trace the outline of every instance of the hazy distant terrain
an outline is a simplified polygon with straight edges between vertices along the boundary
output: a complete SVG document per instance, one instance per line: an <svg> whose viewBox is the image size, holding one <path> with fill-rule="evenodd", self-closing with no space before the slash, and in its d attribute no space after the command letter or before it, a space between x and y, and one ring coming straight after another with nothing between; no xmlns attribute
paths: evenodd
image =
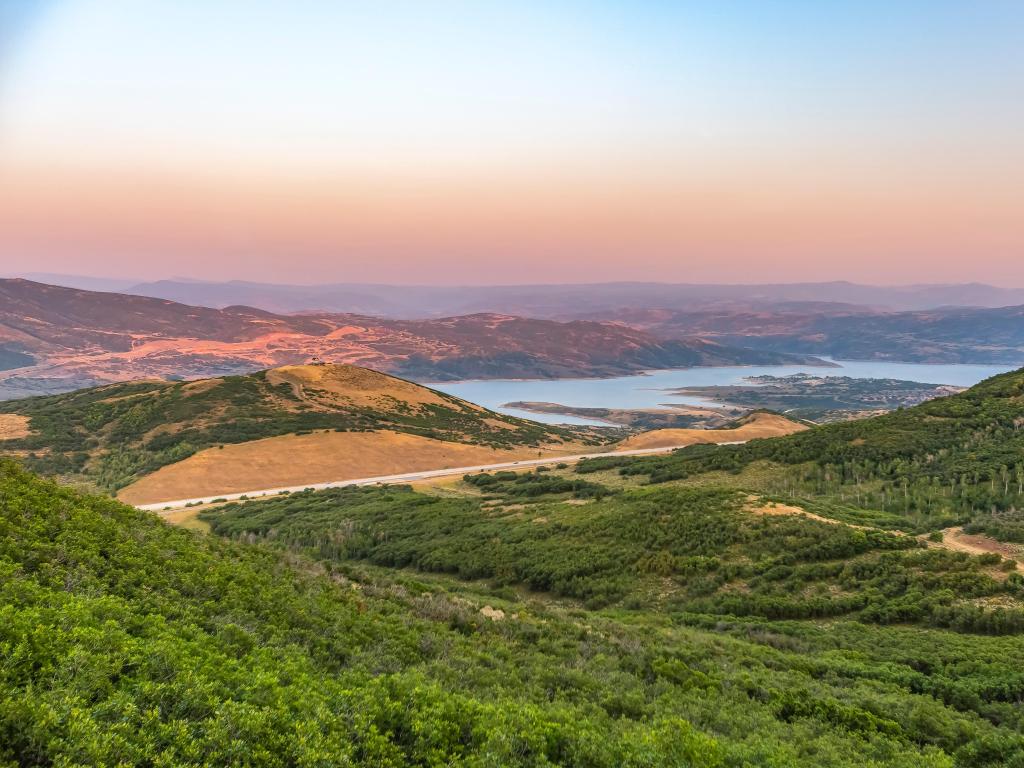
<svg viewBox="0 0 1024 768"><path fill-rule="evenodd" d="M473 378L540 378L616 376L650 369L714 365L763 365L820 362L809 356L744 349L701 339L660 339L647 332L622 325L592 321L561 322L488 313L416 321L383 319L351 314L324 313L286 316L239 305L221 309L185 305L162 299L64 288L20 280L0 280L0 350L9 369L0 375L0 397L17 397L65 391L104 382L146 378L190 378L248 372L275 366L308 362L315 355L335 362L357 364L427 382Z"/></svg>
<svg viewBox="0 0 1024 768"><path fill-rule="evenodd" d="M947 307L925 311L881 312L848 306L824 312L814 308L790 307L774 310L748 310L723 309L684 311L635 309L600 315L665 338L699 336L730 344L742 339L743 345L766 350L784 350L851 360L886 360L923 363L957 363L1016 364L1024 362L1024 305L998 308Z"/></svg>
<svg viewBox="0 0 1024 768"><path fill-rule="evenodd" d="M748 408L764 408L783 412L792 417L822 422L843 420L917 405L928 400L963 391L961 387L891 379L860 379L843 376L817 376L806 374L796 374L782 377L767 375L747 377L742 385L691 386L675 390L675 394L707 398L719 403Z"/></svg>
<svg viewBox="0 0 1024 768"><path fill-rule="evenodd" d="M241 281L213 282L166 280L132 285L126 292L190 304L220 308L240 304L282 313L318 310L375 314L393 317L416 318L482 312L497 312L534 317L556 318L642 307L655 307L673 310L728 306L737 309L786 303L845 304L899 311L954 306L1000 307L1024 303L1024 289L1011 289L979 284L891 286L872 286L845 282L735 285L725 284L681 284L630 282L589 284L480 286L416 286L365 284L280 285Z"/></svg>
<svg viewBox="0 0 1024 768"><path fill-rule="evenodd" d="M306 362L315 356L367 366L424 382L485 378L562 378L615 376L655 369L725 365L821 364L820 358L938 363L1024 364L1024 307L950 307L899 312L827 300L845 298L924 302L955 298L997 301L1015 297L1014 291L977 286L876 289L845 283L780 286L709 286L622 284L461 289L382 286L325 286L319 290L325 306L359 307L362 313L325 310L285 314L236 303L218 309L221 299L309 307L313 300L305 288L239 283L160 283L157 287L181 289L200 303L191 305L169 299L67 288L17 279L0 281L0 399L66 391L105 382L144 378L190 378L248 372L274 366ZM414 320L371 314L424 315L454 307L488 310ZM506 314L502 307L518 307L520 315ZM688 308L668 308L673 301ZM804 300L816 291L819 300ZM536 315L558 314L558 320Z"/></svg>

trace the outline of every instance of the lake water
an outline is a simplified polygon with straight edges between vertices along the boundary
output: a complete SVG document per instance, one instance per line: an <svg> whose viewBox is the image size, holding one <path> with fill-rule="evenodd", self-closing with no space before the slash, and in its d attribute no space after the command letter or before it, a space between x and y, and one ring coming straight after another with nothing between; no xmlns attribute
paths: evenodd
<svg viewBox="0 0 1024 768"><path fill-rule="evenodd" d="M936 384L970 386L988 377L1014 369L1014 366L925 364L890 362L842 361L837 369L811 366L746 366L712 367L650 371L645 374L603 379L516 380L482 380L430 384L433 388L504 413L549 423L608 425L603 422L555 414L541 414L503 407L505 403L516 401L549 402L578 407L647 408L670 404L715 405L705 398L677 396L664 390L696 386L727 385L741 383L745 377L763 375L784 376L799 373L866 378L889 378Z"/></svg>

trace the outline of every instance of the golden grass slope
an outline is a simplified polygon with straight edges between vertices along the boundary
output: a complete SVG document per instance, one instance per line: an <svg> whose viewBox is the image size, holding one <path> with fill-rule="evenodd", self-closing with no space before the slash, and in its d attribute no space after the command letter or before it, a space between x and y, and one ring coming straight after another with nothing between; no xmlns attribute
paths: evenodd
<svg viewBox="0 0 1024 768"><path fill-rule="evenodd" d="M627 450L681 446L704 443L723 443L744 441L757 438L777 437L805 430L807 426L776 414L758 412L748 416L739 427L732 429L709 430L701 429L659 429L635 435L619 443L616 450Z"/></svg>
<svg viewBox="0 0 1024 768"><path fill-rule="evenodd" d="M24 438L30 434L29 423L29 417L18 414L0 414L0 441Z"/></svg>
<svg viewBox="0 0 1024 768"><path fill-rule="evenodd" d="M489 464L548 455L554 456L600 449L563 443L537 448L499 449L445 441L392 431L364 432L321 432L311 434L279 436L203 450L184 460L164 467L123 489L118 495L119 500L132 504L147 504L173 500L316 483L448 468Z"/></svg>
<svg viewBox="0 0 1024 768"><path fill-rule="evenodd" d="M267 371L267 381L275 385L289 383L297 397L323 407L335 407L342 405L372 408L386 408L397 401L411 405L452 405L441 394L420 385L373 370L351 365L334 364L330 365L299 365L278 367Z"/></svg>

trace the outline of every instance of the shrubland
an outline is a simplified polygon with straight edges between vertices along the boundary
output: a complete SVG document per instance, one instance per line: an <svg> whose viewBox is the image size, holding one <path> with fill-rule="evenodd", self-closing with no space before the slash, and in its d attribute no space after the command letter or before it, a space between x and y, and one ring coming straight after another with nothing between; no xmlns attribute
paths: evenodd
<svg viewBox="0 0 1024 768"><path fill-rule="evenodd" d="M737 446L697 446L664 457L600 459L540 472L471 475L447 488L370 487L296 493L202 511L210 535L170 527L152 515L42 481L9 461L0 468L0 765L125 765L822 766L910 766L922 768L1024 766L1024 582L1017 563L994 552L980 557L948 549L940 531L954 523L1012 542L1018 521L1023 376L1016 374L990 380L963 394L873 419Z"/></svg>

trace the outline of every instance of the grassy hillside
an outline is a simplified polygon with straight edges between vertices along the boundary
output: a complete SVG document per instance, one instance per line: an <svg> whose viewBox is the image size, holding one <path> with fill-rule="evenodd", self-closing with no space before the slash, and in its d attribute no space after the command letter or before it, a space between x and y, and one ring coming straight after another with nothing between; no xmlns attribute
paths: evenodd
<svg viewBox="0 0 1024 768"><path fill-rule="evenodd" d="M225 511L241 543L170 528L155 518L107 499L84 496L35 479L9 462L0 462L0 649L0 763L10 765L302 765L849 766L882 765L934 768L1022 764L1020 640L869 621L770 621L680 610L584 609L570 600L532 597L503 585L520 584L519 565L539 574L552 569L600 574L601 551L618 552L611 528L626 526L619 562L634 581L622 586L644 600L638 584L652 576L635 557L651 545L684 548L693 565L746 541L756 562L777 557L743 534L742 509L726 494L606 498L594 524L571 520L581 507L565 503L572 490L550 488L534 498L550 522L518 520L510 513L491 520L512 543L531 525L590 561L555 556L542 542L534 566L525 561L534 548L487 549L476 563L440 542L470 510L398 489L294 496L282 517L308 524L276 536ZM447 571L446 557L468 565L463 577L485 577L487 560L497 562L499 573L490 582L380 568L370 562L414 562L400 552L420 548L423 571ZM796 520L792 535L849 540L841 527ZM904 551L882 534L859 546L872 558ZM384 553L367 533L385 523L396 539L394 552ZM659 578L701 581L689 567Z"/></svg>
<svg viewBox="0 0 1024 768"><path fill-rule="evenodd" d="M429 488L347 488L285 495L203 511L210 536L172 528L146 513L44 482L5 460L0 469L0 765L515 766L754 766L968 768L1024 765L1024 577L1017 563L995 553L972 557L929 532L956 523L1013 531L1022 489L1013 485L1023 456L1024 372L991 379L964 393L885 416L732 447L694 446L667 457L594 460L577 469L470 475L454 485ZM350 383L344 412L335 383L287 371L196 385L137 384L137 389L79 404L77 429L88 430L89 405L128 412L175 386L174 407L194 396L216 397L210 430L231 428L232 406L254 412L252 393L305 408L269 407L266 419L366 413L383 391ZM386 391L405 394L385 410L411 429L430 414L446 416L432 427L467 436L470 424L509 431L472 406L397 382ZM57 409L32 427L61 424ZM108 447L118 438L95 422Z"/></svg>
<svg viewBox="0 0 1024 768"><path fill-rule="evenodd" d="M139 382L111 385L64 394L0 403L0 413L27 415L32 435L2 442L2 450L19 452L28 466L37 472L91 482L102 489L116 490L159 468L186 458L204 448L314 430L364 431L385 429L444 440L504 448L580 439L598 441L585 431L554 427L498 414L461 400L387 375L354 366L295 366L246 375L187 382Z"/></svg>
<svg viewBox="0 0 1024 768"><path fill-rule="evenodd" d="M1023 370L993 377L964 392L876 418L830 425L779 439L711 449L695 447L657 458L594 460L579 466L583 474L616 468L623 475L659 484L676 480L711 482L776 494L779 498L809 501L824 514L841 519L922 533L961 524L969 531L983 532L1006 541L1024 542L1024 374Z"/></svg>

